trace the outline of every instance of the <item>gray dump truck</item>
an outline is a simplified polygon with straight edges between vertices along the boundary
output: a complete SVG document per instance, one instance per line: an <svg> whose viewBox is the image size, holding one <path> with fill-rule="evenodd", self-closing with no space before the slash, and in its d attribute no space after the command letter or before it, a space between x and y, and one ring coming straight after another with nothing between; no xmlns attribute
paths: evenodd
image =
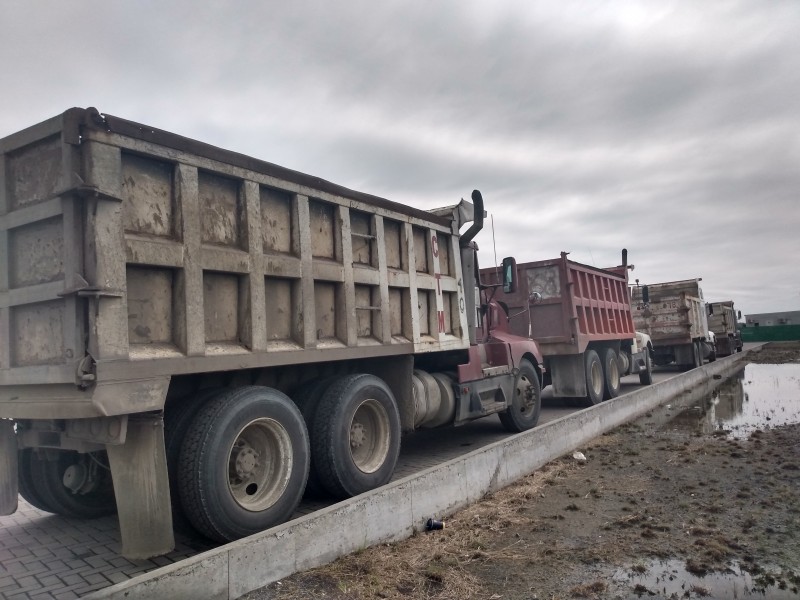
<svg viewBox="0 0 800 600"><path fill-rule="evenodd" d="M714 361L716 357L713 332L709 331L706 309L700 284L701 278L646 285L641 286L637 285L631 288L631 298L635 330L649 334L653 345L653 357L655 364L660 366L674 364L685 369L689 369L700 366L706 361Z"/></svg>
<svg viewBox="0 0 800 600"><path fill-rule="evenodd" d="M75 109L0 140L0 515L16 511L18 493L38 509L78 518L118 512L124 556L139 558L166 553L173 547L173 518L220 542L241 538L291 518L305 490L344 499L384 484L391 479L403 434L417 429L460 424L496 412L507 429L520 432L537 425L543 368L536 342L506 332L502 310L479 284L475 237L484 223L483 197L434 211L419 210L89 108ZM516 286L512 271L505 288Z"/></svg>
<svg viewBox="0 0 800 600"><path fill-rule="evenodd" d="M742 351L743 345L740 332L737 327L737 317L741 319L741 313L735 310L733 301L710 302L706 305L709 330L715 334L715 344L717 356L726 356Z"/></svg>

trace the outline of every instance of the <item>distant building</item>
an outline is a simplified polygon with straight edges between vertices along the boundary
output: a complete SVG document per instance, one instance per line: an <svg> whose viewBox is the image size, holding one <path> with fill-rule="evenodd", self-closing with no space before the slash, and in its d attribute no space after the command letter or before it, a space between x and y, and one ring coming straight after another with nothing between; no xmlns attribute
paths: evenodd
<svg viewBox="0 0 800 600"><path fill-rule="evenodd" d="M749 327L789 325L800 325L800 311L788 311L786 312L752 314L745 315L746 321L746 325Z"/></svg>

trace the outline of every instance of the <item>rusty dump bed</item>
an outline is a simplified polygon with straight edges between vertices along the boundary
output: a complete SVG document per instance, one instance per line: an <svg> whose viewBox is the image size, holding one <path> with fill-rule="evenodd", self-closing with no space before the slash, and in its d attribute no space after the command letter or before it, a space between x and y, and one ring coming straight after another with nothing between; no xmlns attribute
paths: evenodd
<svg viewBox="0 0 800 600"><path fill-rule="evenodd" d="M625 267L601 269L571 261L562 253L561 258L517 264L519 281L517 293L505 294L499 287L495 297L509 306L511 332L528 337L527 305L532 294L537 293L542 297L539 301L530 305L532 335L545 356L583 353L590 342L631 339L635 336L630 306ZM482 283L493 283L498 279L494 269L487 269L482 272Z"/></svg>
<svg viewBox="0 0 800 600"><path fill-rule="evenodd" d="M348 189L308 175L89 109L71 109L59 116L0 140L0 418L71 418L160 409L172 375L468 348L467 323L459 309L461 272L457 225L450 219Z"/></svg>
<svg viewBox="0 0 800 600"><path fill-rule="evenodd" d="M649 297L649 304L643 304L643 287L633 287L631 291L634 310L634 320L637 330L649 334L655 346L682 345L691 344L694 340L703 338L707 335L708 325L705 306L702 296L702 291L699 284L700 279L685 280L648 285Z"/></svg>

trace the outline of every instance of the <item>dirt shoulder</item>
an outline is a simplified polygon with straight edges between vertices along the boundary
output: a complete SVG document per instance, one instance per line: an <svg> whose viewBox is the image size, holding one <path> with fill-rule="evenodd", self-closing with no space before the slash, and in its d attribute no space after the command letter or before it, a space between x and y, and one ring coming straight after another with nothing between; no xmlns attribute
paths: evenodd
<svg viewBox="0 0 800 600"><path fill-rule="evenodd" d="M366 549L325 567L298 574L246 596L249 600L310 598L521 599L665 597L674 598L726 597L724 584L712 585L717 574L740 574L755 593L773 597L800 597L800 425L755 431L747 440L730 439L723 432L710 435L670 426L670 409L665 407L601 437L582 450L586 462L567 456L447 519L445 530L419 534L403 542ZM753 355L753 362L777 363L800 362L800 343L772 344ZM740 589L738 598L752 597Z"/></svg>

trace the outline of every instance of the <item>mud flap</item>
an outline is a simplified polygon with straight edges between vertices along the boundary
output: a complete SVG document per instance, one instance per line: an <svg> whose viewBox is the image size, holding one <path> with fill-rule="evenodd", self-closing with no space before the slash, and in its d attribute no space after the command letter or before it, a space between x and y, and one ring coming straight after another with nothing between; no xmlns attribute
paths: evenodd
<svg viewBox="0 0 800 600"><path fill-rule="evenodd" d="M143 559L165 554L174 549L174 538L164 438L164 423L161 415L144 415L129 419L126 442L122 445L106 445L114 485L122 542L122 556L131 559Z"/></svg>
<svg viewBox="0 0 800 600"><path fill-rule="evenodd" d="M16 435L13 421L6 419L0 419L0 515L10 515L17 511L18 504L18 456Z"/></svg>

